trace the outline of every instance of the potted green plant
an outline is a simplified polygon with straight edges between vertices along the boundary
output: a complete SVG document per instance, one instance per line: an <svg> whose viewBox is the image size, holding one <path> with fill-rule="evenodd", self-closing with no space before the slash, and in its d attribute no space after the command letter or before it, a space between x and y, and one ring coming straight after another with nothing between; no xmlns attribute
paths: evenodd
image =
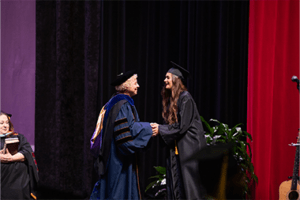
<svg viewBox="0 0 300 200"><path fill-rule="evenodd" d="M226 123L222 123L215 119L209 120L216 125L212 126L201 116L201 119L205 126L207 130L205 134L206 140L209 146L218 144L223 143L229 143L233 144L232 150L233 156L237 162L241 171L243 178L243 193L245 198L251 198L251 193L249 187L250 183L257 183L258 179L254 172L254 167L251 161L252 155L250 144L247 141L248 138L252 142L252 137L247 131L243 131L240 126L242 125L241 123L236 125L231 129ZM157 166L153 168L155 168L158 173L158 175L149 178L156 179L147 186L146 191L151 188L156 188L156 193L154 196L154 198L166 193L166 183L165 179L166 175L166 169L163 167Z"/></svg>
<svg viewBox="0 0 300 200"><path fill-rule="evenodd" d="M158 174L154 176L149 177L149 179L153 179L155 180L150 183L149 183L145 190L146 193L149 189L155 189L155 194L152 195L152 198L157 199L165 199L167 195L166 186L166 168L161 166L154 166L154 167Z"/></svg>
<svg viewBox="0 0 300 200"><path fill-rule="evenodd" d="M208 145L213 145L223 143L234 143L233 150L233 155L237 162L240 168L244 178L244 196L251 197L251 193L249 187L252 182L254 184L258 182L258 179L254 172L254 167L252 161L251 163L252 154L250 145L247 141L248 138L252 142L252 137L247 131L243 131L240 126L242 125L241 123L236 125L231 129L226 123L222 123L215 119L209 120L214 123L214 126L210 126L201 115L201 119L207 129L207 131L205 135Z"/></svg>

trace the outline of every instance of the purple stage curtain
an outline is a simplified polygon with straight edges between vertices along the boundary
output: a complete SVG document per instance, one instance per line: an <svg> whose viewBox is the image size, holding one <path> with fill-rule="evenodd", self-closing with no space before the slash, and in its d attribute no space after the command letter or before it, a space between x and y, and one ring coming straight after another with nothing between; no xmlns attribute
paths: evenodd
<svg viewBox="0 0 300 200"><path fill-rule="evenodd" d="M15 131L24 134L31 145L34 145L35 141L35 62L35 53L36 46L35 39L35 21L36 5L34 0L29 1L21 0L15 0L13 1L5 0L1 2L1 110L13 114L11 119L15 127Z"/></svg>

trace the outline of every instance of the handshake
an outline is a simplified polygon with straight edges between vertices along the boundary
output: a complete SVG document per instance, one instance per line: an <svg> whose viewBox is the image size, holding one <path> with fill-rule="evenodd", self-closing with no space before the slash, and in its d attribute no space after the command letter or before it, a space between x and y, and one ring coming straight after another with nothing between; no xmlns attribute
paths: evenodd
<svg viewBox="0 0 300 200"><path fill-rule="evenodd" d="M159 128L158 130L159 124L155 123L150 123L150 125L152 128L152 133L153 131L152 137L158 135L159 133Z"/></svg>

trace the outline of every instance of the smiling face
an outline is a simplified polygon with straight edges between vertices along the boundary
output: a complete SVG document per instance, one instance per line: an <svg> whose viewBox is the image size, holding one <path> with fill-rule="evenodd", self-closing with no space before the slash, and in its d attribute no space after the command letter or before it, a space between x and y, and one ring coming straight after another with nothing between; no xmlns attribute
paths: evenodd
<svg viewBox="0 0 300 200"><path fill-rule="evenodd" d="M0 134L4 134L8 132L9 130L9 121L7 116L3 114L4 115L0 115Z"/></svg>
<svg viewBox="0 0 300 200"><path fill-rule="evenodd" d="M131 97L136 96L138 92L138 88L140 87L138 83L137 78L138 77L137 74L135 74L132 76L123 83L121 85L115 86L115 88L118 93L125 94Z"/></svg>
<svg viewBox="0 0 300 200"><path fill-rule="evenodd" d="M137 79L137 75L135 75L130 78L130 82L127 87L126 89L128 94L129 94L130 97L132 97L136 95L137 95L139 86Z"/></svg>
<svg viewBox="0 0 300 200"><path fill-rule="evenodd" d="M166 89L172 89L173 84L172 79L172 74L169 72L167 72L164 80L165 85Z"/></svg>

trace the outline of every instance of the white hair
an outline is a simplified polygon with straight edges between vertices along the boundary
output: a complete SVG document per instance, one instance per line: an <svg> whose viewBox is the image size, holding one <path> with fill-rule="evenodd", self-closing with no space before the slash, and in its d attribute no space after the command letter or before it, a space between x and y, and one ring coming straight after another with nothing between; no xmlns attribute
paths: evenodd
<svg viewBox="0 0 300 200"><path fill-rule="evenodd" d="M116 86L115 87L116 91L122 93L126 92L128 87L132 86L130 85L133 84L133 80L138 77L137 74L135 74L132 76L120 85Z"/></svg>

